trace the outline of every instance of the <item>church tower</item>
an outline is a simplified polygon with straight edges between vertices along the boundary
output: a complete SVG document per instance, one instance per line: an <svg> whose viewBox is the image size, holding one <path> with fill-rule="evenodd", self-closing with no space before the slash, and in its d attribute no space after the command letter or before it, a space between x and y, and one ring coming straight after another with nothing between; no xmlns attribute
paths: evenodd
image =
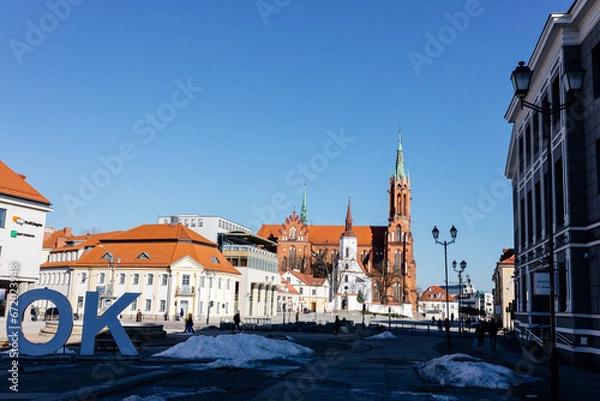
<svg viewBox="0 0 600 401"><path fill-rule="evenodd" d="M405 170L401 136L399 131L398 145L395 168L390 178L389 185L389 214L386 241L386 272L391 279L387 279L385 293L390 304L403 305L405 309L417 311L416 276L416 265L413 254L413 239L411 229L411 211L410 207L411 197L411 186L410 179Z"/></svg>

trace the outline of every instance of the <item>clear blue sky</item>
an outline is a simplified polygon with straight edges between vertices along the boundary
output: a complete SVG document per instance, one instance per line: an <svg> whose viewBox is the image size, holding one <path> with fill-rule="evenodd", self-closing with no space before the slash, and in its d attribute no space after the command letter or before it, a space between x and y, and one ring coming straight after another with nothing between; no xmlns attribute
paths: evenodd
<svg viewBox="0 0 600 401"><path fill-rule="evenodd" d="M456 243L448 247L449 261L465 259L475 287L488 291L492 288L491 274L503 248L513 246L512 200L503 174L512 127L502 119L513 94L509 76L519 60L528 60L550 12L568 11L571 0L499 1L301 1L297 0L144 2L88 1L75 5L60 0L4 3L0 19L0 126L3 141L0 158L54 203L47 224L59 228L70 225L77 233L93 228L107 231L156 222L158 215L189 213L220 215L257 230L256 222L281 223L301 202L300 184L307 175L309 220L315 224L343 224L348 195L351 199L355 225L386 225L388 176L394 166L398 128L402 128L406 165L412 181L412 220L418 285L423 288L444 281L443 248L433 243L430 230L437 224L442 241L453 223L459 231ZM341 146L330 138L349 137ZM96 190L81 185L86 181L96 183ZM100 159L111 161L109 172ZM302 173L301 164L310 166L307 174Z"/></svg>

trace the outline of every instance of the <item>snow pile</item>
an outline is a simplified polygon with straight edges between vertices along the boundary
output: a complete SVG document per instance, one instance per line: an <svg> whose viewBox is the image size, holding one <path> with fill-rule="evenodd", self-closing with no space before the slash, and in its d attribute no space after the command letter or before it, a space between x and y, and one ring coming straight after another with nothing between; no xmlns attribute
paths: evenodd
<svg viewBox="0 0 600 401"><path fill-rule="evenodd" d="M398 338L390 332L389 331L385 331L381 333L380 334L364 338L366 339L364 340L394 340Z"/></svg>
<svg viewBox="0 0 600 401"><path fill-rule="evenodd" d="M445 385L457 387L476 387L490 389L507 389L512 385L521 385L526 378L505 367L484 362L480 359L464 354L450 354L422 363L417 364L419 374L426 379Z"/></svg>
<svg viewBox="0 0 600 401"><path fill-rule="evenodd" d="M178 344L162 352L152 355L156 357L191 360L206 359L219 359L240 361L282 359L290 359L311 357L314 353L311 349L287 341L271 339L252 334L239 334L235 335L201 336L190 337L187 341Z"/></svg>

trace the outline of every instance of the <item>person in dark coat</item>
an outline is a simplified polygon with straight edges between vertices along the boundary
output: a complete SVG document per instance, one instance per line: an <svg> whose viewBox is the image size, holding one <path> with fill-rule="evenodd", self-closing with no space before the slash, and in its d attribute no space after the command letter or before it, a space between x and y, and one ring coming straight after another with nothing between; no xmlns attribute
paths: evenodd
<svg viewBox="0 0 600 401"><path fill-rule="evenodd" d="M336 316L334 324L334 330L333 332L336 336L339 332L339 331L341 323L339 317L340 316Z"/></svg>
<svg viewBox="0 0 600 401"><path fill-rule="evenodd" d="M193 324L193 319L191 311L187 316L185 320L185 333L194 333Z"/></svg>
<svg viewBox="0 0 600 401"><path fill-rule="evenodd" d="M486 325L484 320L480 320L478 325L476 329L476 334L478 341L478 348L480 351L483 350L484 343L486 330Z"/></svg>
<svg viewBox="0 0 600 401"><path fill-rule="evenodd" d="M235 331L236 326L237 327L240 333L242 330L240 324L241 323L241 319L239 310L237 310L233 318L234 324L234 325L232 329L232 333L236 332Z"/></svg>
<svg viewBox="0 0 600 401"><path fill-rule="evenodd" d="M497 335L499 328L498 323L492 318L488 325L488 331L490 342L490 346L492 351L496 350L497 339Z"/></svg>
<svg viewBox="0 0 600 401"><path fill-rule="evenodd" d="M136 322L142 322L142 314L141 310L138 309L136 316Z"/></svg>

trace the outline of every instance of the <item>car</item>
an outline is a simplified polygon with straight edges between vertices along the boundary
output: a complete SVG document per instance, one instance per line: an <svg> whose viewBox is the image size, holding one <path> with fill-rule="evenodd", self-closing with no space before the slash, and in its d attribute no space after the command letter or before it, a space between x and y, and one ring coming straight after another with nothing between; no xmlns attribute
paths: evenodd
<svg viewBox="0 0 600 401"><path fill-rule="evenodd" d="M59 316L59 313L58 308L54 307L53 307L46 309L46 310L44 314L44 320L58 320Z"/></svg>

